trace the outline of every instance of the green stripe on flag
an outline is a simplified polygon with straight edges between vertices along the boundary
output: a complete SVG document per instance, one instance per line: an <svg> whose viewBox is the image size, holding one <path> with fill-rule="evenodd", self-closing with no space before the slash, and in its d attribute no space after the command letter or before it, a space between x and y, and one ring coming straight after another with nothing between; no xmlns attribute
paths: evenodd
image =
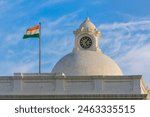
<svg viewBox="0 0 150 117"><path fill-rule="evenodd" d="M23 37L23 39L30 38L39 38L39 34L27 35L25 34Z"/></svg>

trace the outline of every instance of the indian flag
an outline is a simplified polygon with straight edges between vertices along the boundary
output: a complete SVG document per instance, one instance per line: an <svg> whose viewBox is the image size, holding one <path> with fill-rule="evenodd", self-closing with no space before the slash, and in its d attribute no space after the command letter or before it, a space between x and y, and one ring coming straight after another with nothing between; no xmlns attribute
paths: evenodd
<svg viewBox="0 0 150 117"><path fill-rule="evenodd" d="M40 31L40 25L38 25L27 29L25 35L24 33L23 39L30 38L39 38L40 34L39 31L40 33L39 29Z"/></svg>

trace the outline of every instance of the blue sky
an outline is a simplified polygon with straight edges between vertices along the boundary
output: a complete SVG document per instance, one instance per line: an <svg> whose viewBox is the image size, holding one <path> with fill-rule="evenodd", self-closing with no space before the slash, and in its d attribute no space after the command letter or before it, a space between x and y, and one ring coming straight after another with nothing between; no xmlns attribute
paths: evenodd
<svg viewBox="0 0 150 117"><path fill-rule="evenodd" d="M102 33L102 37L100 41L100 47L104 53L111 57L118 63L125 75L142 74L145 80L149 87L150 87L150 22L150 12L149 8L150 4L150 0L81 0L37 0L16 0L14 1L10 0L0 0L0 55L0 75L13 75L14 72L38 72L38 40L36 39L23 40L22 37L26 29L35 25L42 21L42 72L50 72L53 67L58 60L67 53L71 52L74 45L74 38L73 31L77 29L87 16L90 17L91 21L95 24Z"/></svg>

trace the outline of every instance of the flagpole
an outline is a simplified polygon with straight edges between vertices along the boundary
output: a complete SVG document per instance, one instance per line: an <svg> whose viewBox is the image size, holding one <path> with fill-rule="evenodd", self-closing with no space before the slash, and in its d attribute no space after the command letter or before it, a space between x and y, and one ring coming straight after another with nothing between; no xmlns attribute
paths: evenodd
<svg viewBox="0 0 150 117"><path fill-rule="evenodd" d="M39 74L41 74L41 22L39 22Z"/></svg>

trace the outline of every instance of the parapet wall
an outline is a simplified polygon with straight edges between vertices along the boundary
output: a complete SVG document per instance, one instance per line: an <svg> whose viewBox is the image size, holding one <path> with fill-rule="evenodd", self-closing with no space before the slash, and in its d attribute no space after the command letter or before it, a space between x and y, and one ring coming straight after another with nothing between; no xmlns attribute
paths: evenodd
<svg viewBox="0 0 150 117"><path fill-rule="evenodd" d="M148 91L147 100L150 100L150 90Z"/></svg>
<svg viewBox="0 0 150 117"><path fill-rule="evenodd" d="M100 94L98 95L105 94L126 94L130 95L141 94L147 94L147 90L141 76L67 76L69 77L63 76L55 76L51 74L40 74L42 75L34 74L15 74L14 76L2 77L0 77L0 95L91 95Z"/></svg>

